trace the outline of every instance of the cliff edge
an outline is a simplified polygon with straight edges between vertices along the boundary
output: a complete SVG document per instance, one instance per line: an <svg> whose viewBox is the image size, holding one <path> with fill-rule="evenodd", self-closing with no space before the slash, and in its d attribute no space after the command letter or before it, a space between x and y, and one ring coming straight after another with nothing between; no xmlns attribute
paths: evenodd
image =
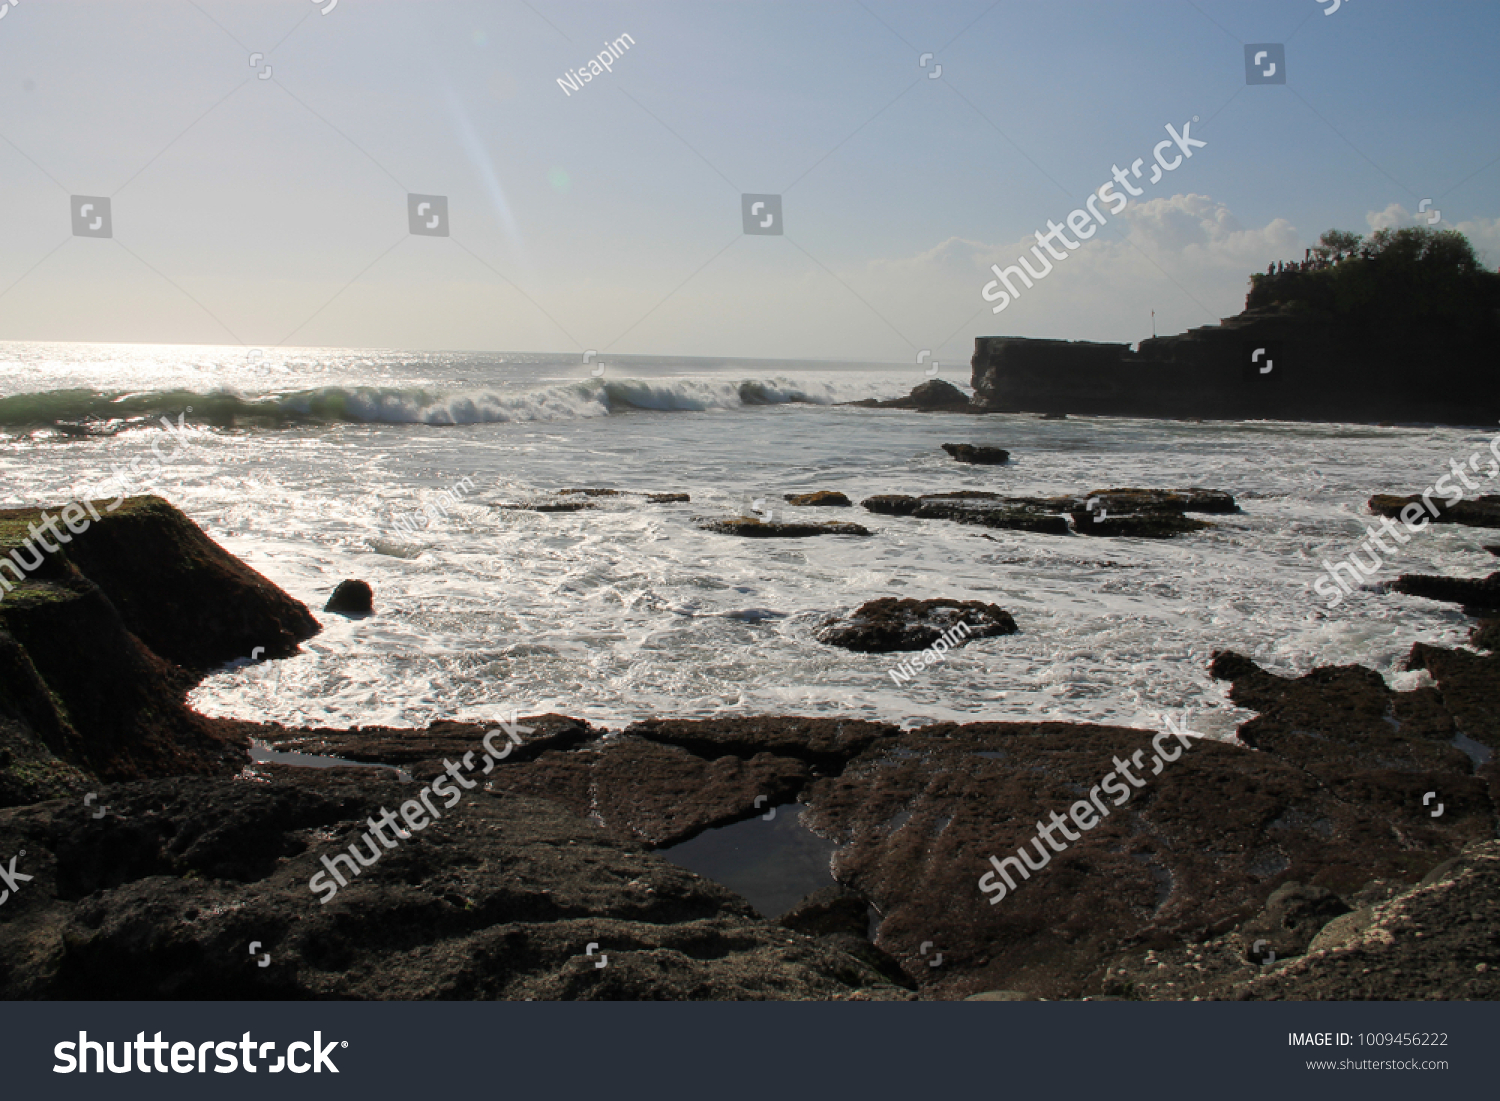
<svg viewBox="0 0 1500 1101"><path fill-rule="evenodd" d="M977 338L972 364L975 406L984 411L1181 418L1490 424L1500 418L1500 386L1494 368L1500 348L1500 274L1482 270L1467 240L1458 232L1417 229L1377 232L1368 242L1331 230L1302 263L1273 265L1267 273L1253 275L1244 312L1217 324L1130 345L997 336Z"/></svg>

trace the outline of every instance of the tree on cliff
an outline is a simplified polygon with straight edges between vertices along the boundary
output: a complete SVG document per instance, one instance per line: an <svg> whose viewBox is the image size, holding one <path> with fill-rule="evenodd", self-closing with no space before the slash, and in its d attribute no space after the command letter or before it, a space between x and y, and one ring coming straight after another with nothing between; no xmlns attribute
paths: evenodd
<svg viewBox="0 0 1500 1101"><path fill-rule="evenodd" d="M1311 251L1322 260L1337 263L1349 256L1355 255L1362 240L1361 235L1336 229L1331 229L1321 234L1319 245Z"/></svg>
<svg viewBox="0 0 1500 1101"><path fill-rule="evenodd" d="M1488 330L1495 325L1494 312L1500 305L1500 275L1483 270L1469 240L1457 230L1420 227L1378 230L1367 239L1346 231L1330 230L1322 234L1316 253L1327 265L1288 270L1271 275L1252 274L1246 309L1329 313L1366 331L1409 329L1432 323L1459 324L1463 329Z"/></svg>

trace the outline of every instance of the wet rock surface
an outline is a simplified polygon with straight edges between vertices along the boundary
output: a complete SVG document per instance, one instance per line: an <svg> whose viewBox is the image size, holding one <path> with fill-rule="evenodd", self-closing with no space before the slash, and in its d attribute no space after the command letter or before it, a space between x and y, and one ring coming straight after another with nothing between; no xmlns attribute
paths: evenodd
<svg viewBox="0 0 1500 1101"><path fill-rule="evenodd" d="M324 856L346 848L367 829L366 820L412 796L414 785L362 775L271 768L255 782L177 779L111 787L102 792L111 814L96 822L79 804L54 802L0 811L0 833L26 848L25 871L35 877L9 900L0 930L0 995L8 998L255 999L322 998L568 999L831 998L890 984L876 969L837 949L759 918L737 896L541 799L478 793L389 849L323 905L308 887Z"/></svg>
<svg viewBox="0 0 1500 1101"><path fill-rule="evenodd" d="M840 535L871 536L871 532L861 525L842 521L810 522L768 521L744 517L729 518L695 518L695 523L700 529L720 534L756 538L799 538L826 535Z"/></svg>
<svg viewBox="0 0 1500 1101"><path fill-rule="evenodd" d="M785 495L784 499L792 506L801 507L852 507L852 503L848 497L841 492L833 491L818 491L810 493L794 495Z"/></svg>
<svg viewBox="0 0 1500 1101"><path fill-rule="evenodd" d="M1143 998L1497 997L1492 961L1500 934L1494 836L1500 768L1500 655L1416 644L1406 664L1432 682L1403 692L1358 665L1280 677L1232 650L1215 654L1209 670L1254 717L1228 742L1193 737L1184 748L1167 732L1060 722L941 723L911 730L844 717L746 716L638 721L617 734L564 715L525 716L512 724L434 723L428 728L295 729L198 717L181 702L194 677L144 645L100 587L60 557L0 604L0 797L0 854L19 853L24 880L0 913L0 995L13 998L817 998L890 1000L973 996ZM761 919L743 899L651 851L795 799L804 825L838 846L832 869L841 889L806 898L777 924ZM495 734L510 749L433 821L375 854L325 905L308 881L367 831L370 817L400 808L450 765L475 761ZM287 750L406 770L248 765L243 749L251 738ZM1030 859L997 902L993 861L1025 850ZM1088 813L1110 772L1128 799ZM241 623L285 610L278 596L259 609L252 585ZM880 915L872 946L858 923L863 903ZM1055 830L1051 849L1036 834L1059 816L1077 830ZM255 940L271 958L262 969L247 948ZM949 501L999 501L971 490Z"/></svg>
<svg viewBox="0 0 1500 1101"><path fill-rule="evenodd" d="M1162 511L1193 512L1216 514L1229 514L1241 511L1234 497L1229 492L1198 487L1191 487L1186 489L1166 490L1158 489L1124 488L1094 490L1085 495L1085 502L1097 500L1097 508L1107 511L1120 513Z"/></svg>
<svg viewBox="0 0 1500 1101"><path fill-rule="evenodd" d="M1027 531L1040 534L1164 538L1209 528L1213 525L1186 516L1185 512L1230 513L1240 511L1233 496L1223 491L1195 488L1183 490L1131 489L1100 490L1085 496L1009 496L989 491L968 490L916 496L893 494L871 496L860 503L867 510L880 514L944 520L1006 530Z"/></svg>
<svg viewBox="0 0 1500 1101"><path fill-rule="evenodd" d="M343 580L334 590L324 608L325 612L347 615L369 615L374 613L372 589L367 582L360 580Z"/></svg>
<svg viewBox="0 0 1500 1101"><path fill-rule="evenodd" d="M945 599L922 600L888 597L865 603L844 618L831 618L816 629L815 636L820 642L860 652L875 653L923 650L946 636L950 646L959 646L971 639L1012 634L1019 630L1010 614L996 605L982 602Z"/></svg>
<svg viewBox="0 0 1500 1101"><path fill-rule="evenodd" d="M1421 516L1434 523L1451 523L1484 528L1500 528L1500 495L1483 496L1472 499L1463 499L1447 505L1445 496L1435 494L1428 498L1438 515L1434 516L1421 495L1404 497L1379 493L1367 501L1369 509L1376 515L1399 518L1403 510L1412 507L1413 511L1408 514L1413 523L1419 523Z"/></svg>
<svg viewBox="0 0 1500 1101"><path fill-rule="evenodd" d="M1393 591L1429 599L1460 604L1481 613L1492 613L1500 610L1500 571L1481 579L1457 578L1429 575L1401 575L1389 585Z"/></svg>
<svg viewBox="0 0 1500 1101"><path fill-rule="evenodd" d="M943 450L949 454L954 460L962 463L984 465L1003 465L1009 461L1010 451L996 447L946 443L941 445Z"/></svg>
<svg viewBox="0 0 1500 1101"><path fill-rule="evenodd" d="M934 379L918 384L907 397L886 400L864 399L840 404L858 407L950 412L980 412L971 406L968 396L958 388L942 380Z"/></svg>

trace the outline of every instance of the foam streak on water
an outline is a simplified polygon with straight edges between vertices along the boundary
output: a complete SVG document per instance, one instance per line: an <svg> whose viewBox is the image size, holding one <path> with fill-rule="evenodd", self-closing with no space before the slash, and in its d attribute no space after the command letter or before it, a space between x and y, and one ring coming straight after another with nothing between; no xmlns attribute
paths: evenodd
<svg viewBox="0 0 1500 1101"><path fill-rule="evenodd" d="M1361 591L1332 612L1309 589L1322 559L1341 560L1363 535L1363 501L1374 491L1418 492L1488 439L1480 430L948 416L806 404L901 394L923 378L915 367L850 370L807 364L610 364L602 381L569 358L312 351L247 366L243 350L0 345L0 399L80 387L107 395L226 392L251 405L330 388L428 394L425 409L477 408L542 411L530 416L335 418L281 427L210 428L186 414L194 443L153 484L225 546L317 611L342 577L368 579L381 614L358 622L320 614L327 628L290 661L247 666L209 678L192 697L206 713L316 725L398 724L554 710L609 724L650 716L755 713L841 714L900 721L1053 718L1158 727L1158 714L1192 708L1194 729L1227 734L1243 716L1204 671L1214 649L1234 648L1288 675L1322 664L1367 663L1401 683L1395 668L1417 639L1452 646L1468 634L1456 609L1409 597ZM872 539L744 540L697 531L691 518L740 511L748 499L830 488L851 496L980 489L1019 494L1077 493L1108 486L1191 486L1231 490L1245 514L1212 518L1213 530L1164 542L1032 535L841 510L815 510L822 519L856 519L877 533ZM899 656L852 654L816 643L810 632L823 618L883 595L983 599L1011 611L1021 634L971 642L899 687L888 677ZM0 496L6 504L57 502L104 482L112 465L149 457L157 427L82 436L0 425ZM1493 562L1476 530L1435 525L1415 536L1385 572L1487 573ZM599 498L596 511L542 515L494 508L547 489L575 486L692 493L691 505ZM474 488L413 539L394 525L464 477ZM1003 469L953 464L938 445L962 441L1007 447L1014 459Z"/></svg>

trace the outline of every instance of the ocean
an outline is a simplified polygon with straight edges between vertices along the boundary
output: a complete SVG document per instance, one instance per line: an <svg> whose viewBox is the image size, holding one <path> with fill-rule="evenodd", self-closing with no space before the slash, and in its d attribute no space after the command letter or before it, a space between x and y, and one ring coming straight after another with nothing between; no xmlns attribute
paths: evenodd
<svg viewBox="0 0 1500 1101"><path fill-rule="evenodd" d="M1459 645L1471 626L1457 608L1368 588L1329 611L1311 583L1362 540L1372 492L1419 492L1490 438L1480 429L952 415L842 407L837 402L902 396L927 376L915 365L397 351L0 343L0 504L52 506L85 494L114 496L110 473L140 459L136 489L167 497L227 549L315 610L326 629L284 662L235 662L201 682L190 702L206 714L298 725L422 724L553 711L616 727L641 718L761 714L838 715L915 725L934 721L1061 720L1160 729L1162 714L1190 712L1193 730L1228 739L1248 716L1205 671L1214 650L1233 649L1286 676L1322 665L1367 664L1401 689L1427 678L1397 669L1415 641ZM798 516L859 521L875 536L753 541L699 531L693 520L780 506L783 494L829 489L849 495L986 490L1026 496L1189 484L1233 492L1244 513L1209 517L1213 529L1164 541L1037 535L847 510L798 510ZM850 653L815 641L819 623L880 596L977 598L1010 611L1019 634L970 642L900 685L889 674L904 656ZM1494 565L1475 529L1439 524L1416 534L1376 581L1409 572L1478 576ZM541 513L496 507L573 486L629 491L581 512ZM377 616L349 620L320 610L344 577L373 585ZM960 466L939 449L947 441L1002 446L1013 455L1006 467ZM965 387L968 365L943 364L938 376ZM647 503L645 493L690 493L691 503ZM173 447L160 418L182 425L187 445Z"/></svg>

